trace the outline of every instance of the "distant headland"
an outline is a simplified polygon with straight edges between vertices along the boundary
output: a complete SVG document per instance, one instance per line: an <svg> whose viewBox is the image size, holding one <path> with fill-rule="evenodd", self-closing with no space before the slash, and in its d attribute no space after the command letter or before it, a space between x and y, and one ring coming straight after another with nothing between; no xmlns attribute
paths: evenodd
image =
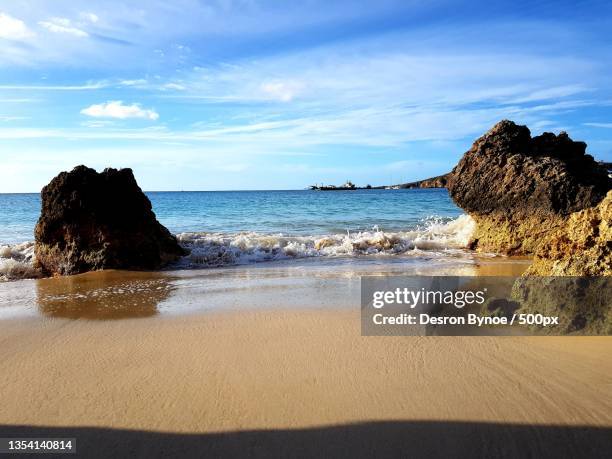
<svg viewBox="0 0 612 459"><path fill-rule="evenodd" d="M331 185L313 185L308 188L315 191L341 191L385 189L402 189L425 188L445 188L447 185L449 173L446 174L437 176L418 181L390 185L376 186L367 185L364 187L358 187L349 180L344 184L339 186Z"/></svg>
<svg viewBox="0 0 612 459"><path fill-rule="evenodd" d="M451 173L449 173L417 181L410 182L391 185L375 186L367 185L364 187L359 187L357 186L349 180L344 184L339 186L331 185L313 185L309 187L310 190L319 191L341 191L364 190L397 189L433 188L447 188L449 179ZM612 178L612 162L599 161L597 164L602 168L606 169L610 178Z"/></svg>

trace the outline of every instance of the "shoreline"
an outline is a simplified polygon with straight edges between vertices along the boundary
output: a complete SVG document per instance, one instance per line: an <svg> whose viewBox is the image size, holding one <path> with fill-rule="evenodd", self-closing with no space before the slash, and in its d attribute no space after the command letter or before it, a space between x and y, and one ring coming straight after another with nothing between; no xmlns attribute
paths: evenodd
<svg viewBox="0 0 612 459"><path fill-rule="evenodd" d="M175 235L181 248L188 253L157 272L168 272L176 270L189 270L226 268L258 265L264 263L294 262L299 264L316 260L333 265L340 263L411 263L415 260L425 262L456 259L475 260L480 258L497 257L497 255L479 253L465 248L475 223L467 214L449 220L439 219L426 219L424 224L401 231L384 231L375 226L371 230L343 233L302 235L296 234L245 232L231 233L201 232L179 233ZM42 272L33 266L35 245L33 241L10 245L0 245L0 282L31 278L43 278Z"/></svg>
<svg viewBox="0 0 612 459"><path fill-rule="evenodd" d="M288 260L230 267L157 271L136 271L102 270L76 275L0 282L0 321L12 317L50 317L103 320L190 314L210 311L265 310L271 307L279 308L324 310L358 308L360 301L360 276L427 275L489 276L518 276L529 267L530 260L524 258L490 257L473 254L468 258L436 258L430 259L389 257L357 260L349 258Z"/></svg>

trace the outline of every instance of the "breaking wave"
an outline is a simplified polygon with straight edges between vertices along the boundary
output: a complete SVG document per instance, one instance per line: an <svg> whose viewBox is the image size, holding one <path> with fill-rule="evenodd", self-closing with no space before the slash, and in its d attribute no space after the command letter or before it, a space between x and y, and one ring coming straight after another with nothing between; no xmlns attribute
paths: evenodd
<svg viewBox="0 0 612 459"><path fill-rule="evenodd" d="M230 233L214 233L202 232L177 234L179 244L191 252L170 268L195 268L250 264L258 262L316 257L346 257L414 254L419 255L424 251L446 253L455 253L460 249L465 248L475 227L475 222L466 214L452 220L435 218L426 219L421 225L407 231L391 232L382 231L375 227L370 231L341 234L310 236L296 236L250 232ZM11 246L0 246L0 280L11 280L42 277L40 271L34 268L34 242L28 242Z"/></svg>
<svg viewBox="0 0 612 459"><path fill-rule="evenodd" d="M461 249L466 246L475 226L473 219L465 214L453 220L429 219L423 224L414 229L402 232L384 232L375 227L370 231L320 236L291 236L280 234L265 234L253 232L230 233L182 233L177 235L179 243L191 253L179 262L184 267L212 267L270 261L314 257L336 257L405 254L411 251L445 251Z"/></svg>
<svg viewBox="0 0 612 459"><path fill-rule="evenodd" d="M14 280L26 278L36 278L41 276L40 271L34 268L34 242L27 242L11 246L0 246L0 280Z"/></svg>

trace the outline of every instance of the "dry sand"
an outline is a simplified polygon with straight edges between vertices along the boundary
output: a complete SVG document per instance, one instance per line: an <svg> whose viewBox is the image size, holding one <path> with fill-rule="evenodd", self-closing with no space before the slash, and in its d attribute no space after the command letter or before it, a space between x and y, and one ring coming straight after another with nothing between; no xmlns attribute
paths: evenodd
<svg viewBox="0 0 612 459"><path fill-rule="evenodd" d="M264 457L277 454L299 456L390 456L400 454L413 457L435 455L516 457L525 454L537 457L571 457L601 455L612 451L612 338L544 337L459 338L455 337L361 337L359 315L354 311L273 311L215 313L109 321L51 319L3 320L0 326L0 436L63 435L79 437L79 452L92 456L234 455Z"/></svg>

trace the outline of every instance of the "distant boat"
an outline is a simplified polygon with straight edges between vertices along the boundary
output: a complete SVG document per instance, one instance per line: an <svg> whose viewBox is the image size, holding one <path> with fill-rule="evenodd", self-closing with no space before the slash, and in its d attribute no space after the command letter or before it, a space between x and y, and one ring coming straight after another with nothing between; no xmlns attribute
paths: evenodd
<svg viewBox="0 0 612 459"><path fill-rule="evenodd" d="M356 185L349 180L346 183L340 186L330 185L314 185L310 187L311 190L318 191L352 191L357 189Z"/></svg>

